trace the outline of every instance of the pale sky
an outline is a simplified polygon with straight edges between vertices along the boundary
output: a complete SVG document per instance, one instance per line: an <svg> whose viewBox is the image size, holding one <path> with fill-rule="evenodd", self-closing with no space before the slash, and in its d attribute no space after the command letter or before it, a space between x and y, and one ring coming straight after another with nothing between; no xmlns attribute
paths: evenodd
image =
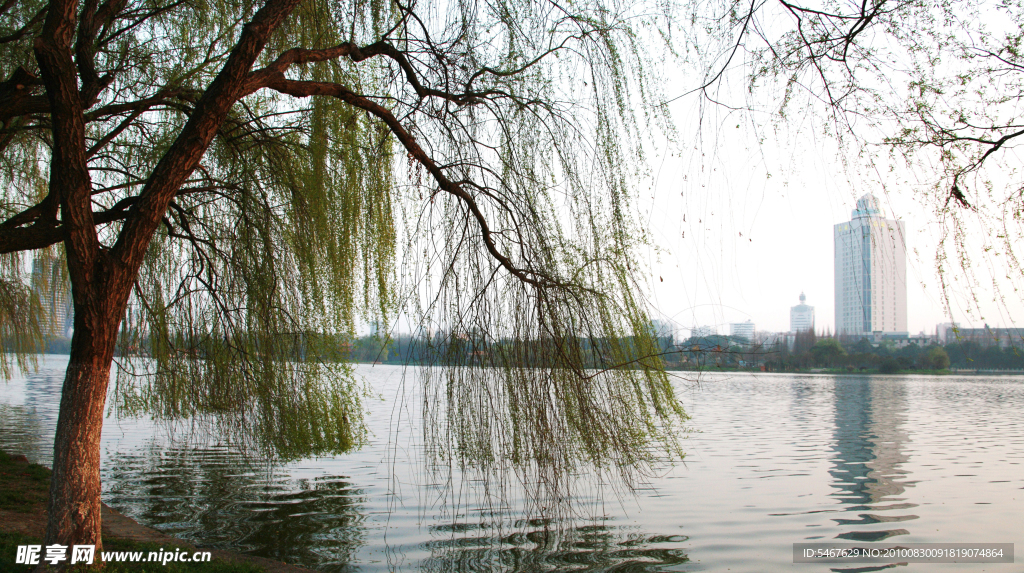
<svg viewBox="0 0 1024 573"><path fill-rule="evenodd" d="M967 275L953 261L944 277L951 285L942 290L935 262L943 228L934 212L936 201L923 193L935 176L928 168L887 165L885 149L877 148L867 156L839 151L835 137L824 134L821 118L792 103L783 121L771 93L759 89L750 92L741 58L735 58L729 70L711 88L718 105L705 104L695 95L680 97L701 83L702 69L672 69L666 74L664 93L680 135L672 148L665 147L663 135L651 134L648 144L660 152L652 161L651 180L640 185L638 208L654 241L662 250L651 249L647 254L651 271L651 307L664 318L670 318L683 327L715 325L720 333L729 333L728 323L752 320L761 331L789 331L789 310L803 291L814 308L817 330L834 329L833 224L847 221L858 197L871 192L878 197L888 218L902 219L906 225L908 324L909 333L934 333L937 323L955 321L964 326L1012 326L1024 321L1024 305L1012 282L1024 292L1020 270L1006 273L1005 256L994 237L968 230L966 256L977 265L977 274ZM1021 160L1013 149L1004 149L1006 165L993 171L993 196L1006 197L1002 189L1021 178L1017 170ZM881 140L887 133L872 132L863 117L849 115L856 138ZM816 98L797 88L792 101L817 102ZM909 79L891 76L880 87L900 87ZM781 26L791 26L788 16L783 16Z"/></svg>
<svg viewBox="0 0 1024 573"><path fill-rule="evenodd" d="M906 223L908 325L909 333L934 333L937 323L948 322L935 265L939 228L930 206L917 190L916 177L905 170L883 175L853 160L844 170L832 139L815 136L812 129L805 129L795 143L728 116L717 120L723 127L679 155L660 158L654 166L654 189L641 190L639 206L655 243L666 250L649 252L653 289L652 306L682 326L717 325L719 333L728 334L728 323L752 320L760 331L788 331L790 307L797 304L801 291L807 295L807 304L815 306L816 330L834 329L833 224L848 221L857 198L870 191L879 198L888 218L900 218ZM994 305L980 282L982 314L966 315L957 290L952 289L955 320L964 325L1012 326L1013 316L1022 316L1019 300ZM685 102L676 116L687 112Z"/></svg>

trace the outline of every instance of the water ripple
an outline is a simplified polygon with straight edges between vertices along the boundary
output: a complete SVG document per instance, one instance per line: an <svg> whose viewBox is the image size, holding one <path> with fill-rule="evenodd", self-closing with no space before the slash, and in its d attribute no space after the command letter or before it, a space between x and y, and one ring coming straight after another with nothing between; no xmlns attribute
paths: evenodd
<svg viewBox="0 0 1024 573"><path fill-rule="evenodd" d="M140 521L202 545L237 549L339 573L358 571L756 571L799 570L792 562L792 543L805 540L879 542L894 538L910 543L995 541L1024 543L1024 472L1024 378L758 375L705 376L698 388L680 385L680 393L697 431L687 438L685 463L667 465L633 497L616 498L598 487L580 489L579 518L562 521L523 519L521 498L495 499L476 480L457 481L457 491L445 490L446 481L420 464L417 405L405 405L400 432L392 422L395 402L413 394L414 378L402 385L400 368L357 366L357 370L387 401L373 405L367 422L376 440L359 453L274 466L253 462L225 445L181 433L147 420L108 419L102 438L104 501ZM43 357L41 371L0 384L0 448L27 454L35 461L48 463L62 377L61 357ZM903 567L920 572L963 570L955 564L885 564L831 569L853 573ZM1013 564L988 564L987 571L1016 571Z"/></svg>

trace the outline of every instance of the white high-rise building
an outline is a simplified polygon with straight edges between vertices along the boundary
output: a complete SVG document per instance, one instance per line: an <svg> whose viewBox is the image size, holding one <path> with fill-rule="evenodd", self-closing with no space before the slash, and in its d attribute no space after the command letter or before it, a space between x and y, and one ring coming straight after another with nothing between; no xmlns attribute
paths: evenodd
<svg viewBox="0 0 1024 573"><path fill-rule="evenodd" d="M800 304L791 307L790 332L795 333L802 332L813 329L815 321L814 314L814 307L806 304L806 296L802 291L799 297Z"/></svg>
<svg viewBox="0 0 1024 573"><path fill-rule="evenodd" d="M908 331L907 322L905 228L904 222L884 218L877 198L869 193L858 199L851 221L834 225L835 268L835 317L837 334L854 336L881 333L906 335Z"/></svg>
<svg viewBox="0 0 1024 573"><path fill-rule="evenodd" d="M754 342L755 325L752 321L748 320L741 323L730 323L730 335L734 337L740 337L744 338L749 342Z"/></svg>
<svg viewBox="0 0 1024 573"><path fill-rule="evenodd" d="M42 312L39 321L43 335L64 338L69 338L73 327L73 307L70 284L55 258L51 256L42 255L33 259L31 287L39 302Z"/></svg>

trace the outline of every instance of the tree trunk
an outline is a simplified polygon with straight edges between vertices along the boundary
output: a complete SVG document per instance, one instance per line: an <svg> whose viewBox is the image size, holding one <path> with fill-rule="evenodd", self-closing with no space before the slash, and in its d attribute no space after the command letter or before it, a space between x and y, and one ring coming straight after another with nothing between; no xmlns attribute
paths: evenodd
<svg viewBox="0 0 1024 573"><path fill-rule="evenodd" d="M53 464L48 506L48 521L45 539L46 545L96 545L97 557L101 549L100 444L110 371L121 315L116 312L94 312L75 304L75 327L71 347L71 354L62 391L58 420L54 440Z"/></svg>
<svg viewBox="0 0 1024 573"><path fill-rule="evenodd" d="M249 72L268 39L301 0L268 0L244 29L222 70L202 95L177 139L155 168L135 201L112 248L100 245L92 199L93 188L88 166L84 109L93 103L82 101L76 62L72 49L77 23L78 3L74 0L49 0L42 32L33 46L50 106L53 140L47 205L60 204L60 223L66 236L64 243L74 302L75 318L70 360L63 388L56 431L45 544L92 545L101 550L100 443L110 370L119 326L132 287L154 233L173 198L197 165L236 101L244 95ZM57 226L56 210L51 208L52 225Z"/></svg>

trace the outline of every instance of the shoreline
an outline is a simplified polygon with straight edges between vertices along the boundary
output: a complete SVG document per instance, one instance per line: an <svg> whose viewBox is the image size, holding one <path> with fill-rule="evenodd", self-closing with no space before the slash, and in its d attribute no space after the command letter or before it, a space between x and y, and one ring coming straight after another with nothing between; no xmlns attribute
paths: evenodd
<svg viewBox="0 0 1024 573"><path fill-rule="evenodd" d="M268 573L316 573L316 570L275 560L222 549L200 546L174 537L142 524L112 508L102 502L101 518L103 539L155 544L170 547L186 548L192 551L208 551L215 560L231 563L252 565ZM0 506L0 532L16 534L40 539L44 538L47 518L44 501L33 500L31 496L25 496L15 509ZM38 490L38 484L29 483L33 478L21 477L12 479L9 475L0 475L4 489L17 489L33 488ZM28 470L34 466L49 469L37 464L31 464L24 455L11 455L0 451L5 467L14 464ZM9 556L2 556L5 561Z"/></svg>

